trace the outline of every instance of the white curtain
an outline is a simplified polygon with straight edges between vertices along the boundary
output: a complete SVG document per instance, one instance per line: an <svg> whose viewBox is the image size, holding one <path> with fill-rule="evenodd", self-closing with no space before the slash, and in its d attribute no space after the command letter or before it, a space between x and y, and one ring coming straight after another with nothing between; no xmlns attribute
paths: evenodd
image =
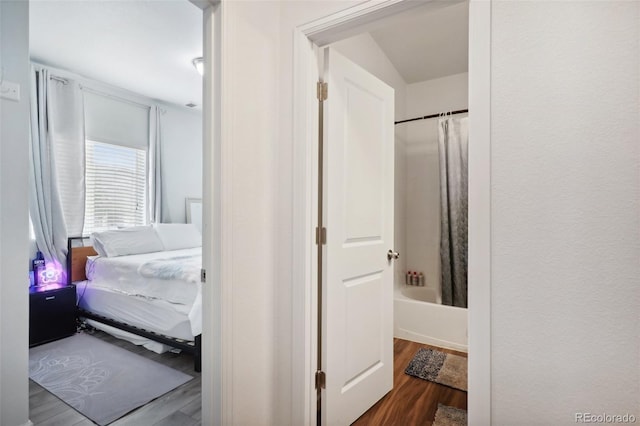
<svg viewBox="0 0 640 426"><path fill-rule="evenodd" d="M84 219L84 125L82 93L77 82L53 76L48 69L33 67L31 72L30 113L31 134L30 143L30 212L38 248L48 260L55 260L64 266L66 258L67 236L81 235Z"/></svg>
<svg viewBox="0 0 640 426"><path fill-rule="evenodd" d="M149 198L148 209L149 221L152 223L170 222L170 218L166 217L168 213L168 209L163 208L163 191L161 150L162 146L162 135L161 118L165 111L155 105L150 109L149 132Z"/></svg>

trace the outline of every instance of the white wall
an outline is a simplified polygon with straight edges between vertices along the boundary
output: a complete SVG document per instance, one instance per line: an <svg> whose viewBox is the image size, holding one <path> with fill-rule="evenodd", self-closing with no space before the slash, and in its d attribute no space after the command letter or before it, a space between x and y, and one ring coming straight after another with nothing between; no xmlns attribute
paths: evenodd
<svg viewBox="0 0 640 426"><path fill-rule="evenodd" d="M406 133L406 174L405 219L406 269L413 271L423 272L425 276L425 285L436 289L438 295L441 296L440 275L440 189L438 135L438 119L428 119L401 124ZM468 72L407 85L406 91L406 118L413 118L443 112L468 108ZM455 117L467 116L462 114Z"/></svg>
<svg viewBox="0 0 640 426"><path fill-rule="evenodd" d="M28 123L29 105L28 88L29 84L28 27L28 2L14 2L0 1L0 63L6 80L19 83L21 90L21 102L0 100L0 424L10 426L24 425L28 423L28 274L28 243L29 239L28 222L28 151L29 129Z"/></svg>
<svg viewBox="0 0 640 426"><path fill-rule="evenodd" d="M468 74L467 72L424 81L408 85L406 89L407 97L406 113L408 118L437 113L462 109L466 109L468 105ZM426 120L418 123L432 122L434 120Z"/></svg>
<svg viewBox="0 0 640 426"><path fill-rule="evenodd" d="M640 418L640 107L640 2L526 2L494 1L492 8L491 75L491 171L492 225L491 342L492 420L495 425L575 424L575 412L619 414L631 413Z"/></svg>
<svg viewBox="0 0 640 426"><path fill-rule="evenodd" d="M202 113L198 110L191 110L173 105L164 104L160 106L167 111L162 117L162 166L163 188L163 222L185 223L186 219L185 204L185 198L190 197L200 198L202 194Z"/></svg>
<svg viewBox="0 0 640 426"><path fill-rule="evenodd" d="M223 124L222 156L233 160L224 163L222 209L229 214L229 220L221 225L233 236L229 244L223 243L224 251L223 268L229 267L232 280L220 283L231 289L233 300L229 303L222 302L230 317L231 322L226 331L231 336L230 343L221 350L232 359L225 374L232 378L233 385L230 393L223 396L227 421L240 425L261 425L278 424L275 419L280 398L286 398L290 386L276 375L276 370L285 370L286 366L278 366L275 355L281 344L287 345L287 336L283 335L282 342L275 334L276 317L286 317L286 312L279 312L276 308L278 298L287 296L277 291L276 268L279 257L287 255L287 246L278 247L277 238L283 231L278 229L278 212L288 215L286 204L277 205L277 193L283 189L278 186L277 146L280 142L278 135L279 62L278 39L279 5L269 2L249 1L244 2L223 2L223 88L227 101L221 107L227 119Z"/></svg>

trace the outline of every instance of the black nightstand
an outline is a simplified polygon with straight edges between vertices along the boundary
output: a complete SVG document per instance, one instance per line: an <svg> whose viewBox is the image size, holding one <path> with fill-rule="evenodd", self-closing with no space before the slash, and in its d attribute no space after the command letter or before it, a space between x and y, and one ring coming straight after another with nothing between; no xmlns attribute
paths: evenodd
<svg viewBox="0 0 640 426"><path fill-rule="evenodd" d="M29 334L29 345L30 347L72 335L76 332L76 288L74 285L60 284L51 284L44 286L30 288L30 311Z"/></svg>

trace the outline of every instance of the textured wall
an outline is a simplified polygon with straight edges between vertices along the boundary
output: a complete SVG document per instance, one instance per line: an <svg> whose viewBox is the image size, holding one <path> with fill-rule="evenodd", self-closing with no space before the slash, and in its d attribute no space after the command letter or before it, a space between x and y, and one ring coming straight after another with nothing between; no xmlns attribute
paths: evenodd
<svg viewBox="0 0 640 426"><path fill-rule="evenodd" d="M492 8L492 83L491 90L492 126L492 317L492 420L495 425L575 424L575 412L619 414L632 413L640 419L640 229L639 26L639 2L526 2L494 1Z"/></svg>

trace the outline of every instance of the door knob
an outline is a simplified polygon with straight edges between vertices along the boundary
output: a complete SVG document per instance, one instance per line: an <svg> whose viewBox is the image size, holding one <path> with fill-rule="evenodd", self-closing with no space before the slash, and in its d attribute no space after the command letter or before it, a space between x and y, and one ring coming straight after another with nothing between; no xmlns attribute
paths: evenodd
<svg viewBox="0 0 640 426"><path fill-rule="evenodd" d="M387 254L387 257L389 261L393 260L394 259L398 259L400 255L399 253L394 251L390 249Z"/></svg>

